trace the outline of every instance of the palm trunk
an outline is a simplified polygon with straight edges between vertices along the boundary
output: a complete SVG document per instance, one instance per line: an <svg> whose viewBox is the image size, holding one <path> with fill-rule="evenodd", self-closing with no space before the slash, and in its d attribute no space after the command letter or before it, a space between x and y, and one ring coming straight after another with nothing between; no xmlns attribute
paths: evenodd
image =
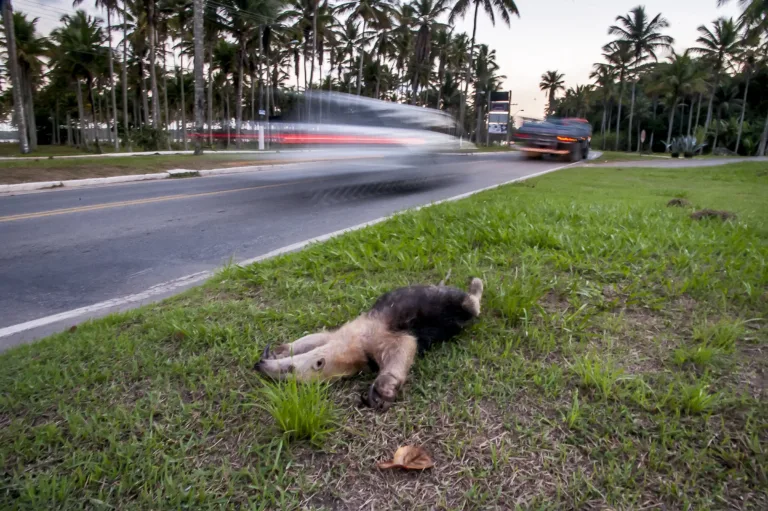
<svg viewBox="0 0 768 511"><path fill-rule="evenodd" d="M601 136L604 141L605 137L606 127L606 123L608 104L607 100L604 100L603 106L603 110L601 124Z"/></svg>
<svg viewBox="0 0 768 511"><path fill-rule="evenodd" d="M241 137L242 113L243 109L242 106L245 60L245 40L243 39L240 46L240 57L238 62L239 70L238 82L236 95L237 95L235 107L236 109L236 147L241 148Z"/></svg>
<svg viewBox="0 0 768 511"><path fill-rule="evenodd" d="M231 117L230 110L230 102L229 95L228 91L224 95L225 105L225 109L226 138L226 149L230 149L230 121ZM228 85L229 84L225 83L225 91Z"/></svg>
<svg viewBox="0 0 768 511"><path fill-rule="evenodd" d="M445 60L444 55L441 54L438 71L438 84L437 90L438 88L437 103L437 109L441 110L442 91L442 87L444 79L445 65Z"/></svg>
<svg viewBox="0 0 768 511"><path fill-rule="evenodd" d="M483 107L482 105L480 91L476 89L476 98L475 102L476 114L476 121L474 141L479 146L481 141L482 131L482 121ZM479 90L479 87L475 88Z"/></svg>
<svg viewBox="0 0 768 511"><path fill-rule="evenodd" d="M168 88L167 85L166 54L165 41L163 41L162 49L163 51L162 63L163 71L163 94L164 102L165 124L165 130L168 135L166 138L167 148L170 152L171 148L170 123L171 123L169 113L169 109L167 93Z"/></svg>
<svg viewBox="0 0 768 511"><path fill-rule="evenodd" d="M758 150L758 156L764 156L766 149L766 144L768 140L768 114L767 114L760 140Z"/></svg>
<svg viewBox="0 0 768 511"><path fill-rule="evenodd" d="M675 113L678 101L676 97L673 103L670 114L667 139L666 141L668 147L671 142L671 140Z"/></svg>
<svg viewBox="0 0 768 511"><path fill-rule="evenodd" d="M250 73L251 88L250 93L251 97L250 101L251 105L251 112L250 119L251 123L254 123L256 119L255 110L255 94L256 86L255 71L255 67L251 64L251 75ZM253 127L253 124L250 126Z"/></svg>
<svg viewBox="0 0 768 511"><path fill-rule="evenodd" d="M27 134L27 129L22 94L22 88L20 75L18 65L12 5L10 0L4 0L1 6L6 37L6 44L8 55L8 61L7 65L9 70L13 100L14 110L14 115L17 126L20 149L21 154L28 154L30 150Z"/></svg>
<svg viewBox="0 0 768 511"><path fill-rule="evenodd" d="M111 105L113 117L113 121L112 125L114 130L114 147L115 151L119 150L119 143L117 131L117 105L114 78L114 72L112 48L111 8L106 9L107 13L108 39L108 54L109 76L109 83L111 91Z"/></svg>
<svg viewBox="0 0 768 511"><path fill-rule="evenodd" d="M130 138L128 104L128 91L127 68L127 23L125 11L123 11L123 55L122 78L123 89L122 93L123 99L123 108L124 128L125 138L128 148L128 152L132 151L132 143ZM134 123L136 123L138 119L134 118ZM125 1L124 3L124 9L126 8Z"/></svg>
<svg viewBox="0 0 768 511"><path fill-rule="evenodd" d="M466 66L465 79L465 85L463 94L460 99L459 126L462 134L464 131L464 124L466 112L466 99L468 94L468 90L471 78L472 61L474 57L474 48L476 37L477 22L480 3L475 3L475 9L473 27L473 32L471 41L469 58Z"/></svg>
<svg viewBox="0 0 768 511"><path fill-rule="evenodd" d="M632 133L633 119L636 90L636 80L634 80L632 84L632 88L630 110L629 118L628 141L628 152L632 152Z"/></svg>
<svg viewBox="0 0 768 511"><path fill-rule="evenodd" d="M149 100L147 91L146 86L146 79L142 76L140 83L141 87L142 105L143 114L144 118L144 124L148 126L151 125L151 114L149 104Z"/></svg>
<svg viewBox="0 0 768 511"><path fill-rule="evenodd" d="M153 128L160 129L160 117L159 94L156 72L156 42L155 13L155 0L149 0L148 9L149 54L150 58L150 79L152 111L152 118L151 120Z"/></svg>
<svg viewBox="0 0 768 511"><path fill-rule="evenodd" d="M713 84L712 91L710 97L707 111L707 115L705 123L705 132L707 132L709 128L712 118L714 97L719 83L719 70L715 76L715 80Z"/></svg>
<svg viewBox="0 0 768 511"><path fill-rule="evenodd" d="M86 80L89 91L91 107L91 112L94 123L94 141L96 148L97 153L101 155L101 151L100 144L98 134L98 127L96 122L96 118L95 103L93 91L93 83L91 76L88 76Z"/></svg>
<svg viewBox="0 0 768 511"><path fill-rule="evenodd" d="M258 32L259 50L259 55L257 63L257 68L259 91L259 111L263 110L264 104L264 85L263 76L262 59L264 55L263 44L263 30L261 25Z"/></svg>
<svg viewBox="0 0 768 511"><path fill-rule="evenodd" d="M59 111L59 104L58 99L55 103L54 120L54 136L55 144L61 145L61 136L59 126L60 126Z"/></svg>
<svg viewBox="0 0 768 511"><path fill-rule="evenodd" d="M209 58L207 93L208 121L209 145L213 147L213 82L212 76L213 70L213 44L212 41L208 48Z"/></svg>
<svg viewBox="0 0 768 511"><path fill-rule="evenodd" d="M699 126L699 122L701 109L702 97L702 93L698 93L697 106L697 110L694 127L694 131Z"/></svg>
<svg viewBox="0 0 768 511"><path fill-rule="evenodd" d="M318 10L319 0L314 0L313 19L313 25L312 29L313 33L312 44L312 54L310 68L309 88L311 89L313 85L314 71L315 64L315 60L317 56L317 14Z"/></svg>
<svg viewBox="0 0 768 511"><path fill-rule="evenodd" d="M357 95L360 96L362 88L362 78L363 64L365 55L364 44L361 44L360 51L360 58L358 70ZM364 19L362 33L362 37L365 37L365 33L367 26L367 20Z"/></svg>
<svg viewBox="0 0 768 511"><path fill-rule="evenodd" d="M713 152L717 149L717 145L719 134L719 129L721 117L721 113L718 108L718 113L716 122L715 127L715 136L714 138L712 152L715 153Z"/></svg>
<svg viewBox="0 0 768 511"><path fill-rule="evenodd" d="M81 87L79 79L77 79L75 84L76 88L76 96L78 108L78 119L80 131L80 144L87 149L88 147L88 143L85 130L86 128L84 108Z"/></svg>
<svg viewBox="0 0 768 511"><path fill-rule="evenodd" d="M194 0L194 21L193 25L194 41L194 107L195 129L195 155L201 155L203 152L202 145L203 129L204 93L203 66L204 67L203 43L204 37L203 14L203 0Z"/></svg>
<svg viewBox="0 0 768 511"><path fill-rule="evenodd" d="M72 128L71 121L71 117L69 112L68 111L66 115L67 133L67 145L71 146L75 145L73 143Z"/></svg>
<svg viewBox="0 0 768 511"><path fill-rule="evenodd" d="M29 146L31 151L36 150L38 146L36 122L31 79L28 71L26 72L22 71L22 79L24 84L25 94L25 113L27 116L27 126L29 134Z"/></svg>
<svg viewBox="0 0 768 511"><path fill-rule="evenodd" d="M751 73L748 72L742 104L742 107L739 122L735 152L738 154L742 132L745 113L747 101L747 95L751 77Z"/></svg>
<svg viewBox="0 0 768 511"><path fill-rule="evenodd" d="M618 107L616 125L616 131L615 150L617 151L619 150L620 136L620 132L621 114L623 99L624 86L624 82L622 79L620 86L620 93Z"/></svg>
<svg viewBox="0 0 768 511"><path fill-rule="evenodd" d="M652 105L653 115L652 120L654 127L656 123L658 101L658 97L654 97ZM652 129L648 147L649 149L649 153L653 154L653 145L655 133L655 130Z"/></svg>
<svg viewBox="0 0 768 511"><path fill-rule="evenodd" d="M602 146L602 150L604 151L606 150L607 142L607 135L609 130L612 123L613 108L611 102L609 102L608 117L607 123L606 126L606 131L604 135Z"/></svg>
<svg viewBox="0 0 768 511"><path fill-rule="evenodd" d="M186 110L185 101L184 78L184 71L183 52L180 52L180 83L181 105L181 111L180 115L182 128L182 132L183 146L185 151L188 150L188 145L186 123Z"/></svg>
<svg viewBox="0 0 768 511"><path fill-rule="evenodd" d="M690 138L691 134L691 130L693 119L693 98L691 98L691 104L688 110L688 135Z"/></svg>

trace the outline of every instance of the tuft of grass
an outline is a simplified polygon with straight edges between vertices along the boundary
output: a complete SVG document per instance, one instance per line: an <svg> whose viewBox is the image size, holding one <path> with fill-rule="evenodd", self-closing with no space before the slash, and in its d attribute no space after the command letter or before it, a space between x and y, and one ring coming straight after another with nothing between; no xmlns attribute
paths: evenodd
<svg viewBox="0 0 768 511"><path fill-rule="evenodd" d="M573 370L580 378L580 382L584 387L596 389L602 397L607 399L613 394L615 385L618 379L623 373L622 369L614 366L610 361L604 360L593 355L587 355L577 360L573 366Z"/></svg>
<svg viewBox="0 0 768 511"><path fill-rule="evenodd" d="M737 340L744 334L744 323L728 320L721 320L712 325L705 324L694 327L693 338L699 344L721 350L726 353L732 353L735 349Z"/></svg>
<svg viewBox="0 0 768 511"><path fill-rule="evenodd" d="M261 391L264 403L259 406L271 415L287 440L308 440L313 446L321 446L337 426L338 411L330 397L330 388L328 383L315 381L303 383L298 382L296 378L288 378L283 381L266 383Z"/></svg>
<svg viewBox="0 0 768 511"><path fill-rule="evenodd" d="M699 414L713 410L717 406L720 396L716 393L710 393L706 384L700 382L695 384L684 386L680 389L680 407L686 414Z"/></svg>
<svg viewBox="0 0 768 511"><path fill-rule="evenodd" d="M673 358L674 363L680 366L690 363L703 367L715 363L722 352L719 348L706 345L698 345L696 346L687 346L678 348L674 351Z"/></svg>
<svg viewBox="0 0 768 511"><path fill-rule="evenodd" d="M582 417L582 413L578 398L578 389L575 389L571 406L568 411L564 416L564 420L570 429L574 429L580 421Z"/></svg>

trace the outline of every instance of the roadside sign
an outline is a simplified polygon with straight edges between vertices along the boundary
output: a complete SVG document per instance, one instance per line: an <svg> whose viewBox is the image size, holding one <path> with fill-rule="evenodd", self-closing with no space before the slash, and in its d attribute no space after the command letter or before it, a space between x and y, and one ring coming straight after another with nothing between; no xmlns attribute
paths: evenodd
<svg viewBox="0 0 768 511"><path fill-rule="evenodd" d="M259 111L259 115L264 116L262 115L266 115L266 111L261 109Z"/></svg>

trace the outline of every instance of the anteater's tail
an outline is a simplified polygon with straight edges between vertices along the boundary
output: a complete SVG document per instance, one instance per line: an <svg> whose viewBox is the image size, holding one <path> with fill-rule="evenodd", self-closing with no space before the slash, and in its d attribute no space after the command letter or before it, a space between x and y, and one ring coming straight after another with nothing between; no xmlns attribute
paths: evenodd
<svg viewBox="0 0 768 511"><path fill-rule="evenodd" d="M478 278L472 278L469 288L469 293L464 301L463 306L475 316L479 316L481 309L481 302L484 286L482 280Z"/></svg>

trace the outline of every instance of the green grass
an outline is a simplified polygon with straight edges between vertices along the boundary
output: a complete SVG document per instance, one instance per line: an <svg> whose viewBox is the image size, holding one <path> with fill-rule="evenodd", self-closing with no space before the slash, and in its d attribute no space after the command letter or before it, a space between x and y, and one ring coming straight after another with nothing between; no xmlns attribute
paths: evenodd
<svg viewBox="0 0 768 511"><path fill-rule="evenodd" d="M517 505L522 509L766 509L768 505L768 405L766 401L768 289L768 173L762 163L695 169L648 169L572 168L395 218L296 253L245 268L228 267L203 287L156 305L102 319L3 354L0 366L0 459L3 469L0 509L73 509L115 507L123 509L234 508L277 509L484 509ZM410 283L437 283L451 269L451 284L464 286L471 275L485 279L483 316L455 341L433 350L417 361L400 398L385 415L358 408L360 396L374 378L370 374L320 387L265 386L252 367L266 344L292 340L311 330L338 325L366 309L382 292ZM374 465L405 444L424 445L437 465L418 475L377 470ZM729 222L690 220L690 208L666 208L668 199L685 196L694 206L733 210L739 219ZM688 356L703 345L713 351L690 361Z"/></svg>
<svg viewBox="0 0 768 511"><path fill-rule="evenodd" d="M316 382L301 385L294 377L285 381L265 385L260 395L255 395L255 399L266 401L262 408L271 415L287 440L309 440L314 446L321 446L327 437L334 429L336 410L333 403L329 398L329 387L327 383Z"/></svg>

